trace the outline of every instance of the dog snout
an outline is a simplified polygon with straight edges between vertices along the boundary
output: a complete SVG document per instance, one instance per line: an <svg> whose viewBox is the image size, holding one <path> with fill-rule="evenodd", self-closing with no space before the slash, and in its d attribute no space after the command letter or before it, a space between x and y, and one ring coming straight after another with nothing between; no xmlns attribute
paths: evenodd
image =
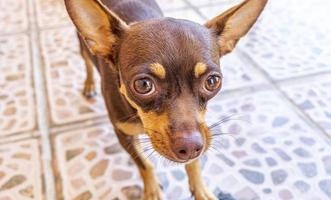
<svg viewBox="0 0 331 200"><path fill-rule="evenodd" d="M182 136L178 136L173 140L172 149L177 158L181 160L186 161L196 158L201 154L203 147L203 140L201 134L198 132L191 132L193 133L177 134L175 135L180 135Z"/></svg>

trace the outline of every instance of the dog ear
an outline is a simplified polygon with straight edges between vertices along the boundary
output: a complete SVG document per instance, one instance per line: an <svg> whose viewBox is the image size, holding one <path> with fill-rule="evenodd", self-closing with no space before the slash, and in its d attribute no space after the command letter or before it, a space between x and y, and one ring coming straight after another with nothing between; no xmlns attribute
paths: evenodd
<svg viewBox="0 0 331 200"><path fill-rule="evenodd" d="M113 55L114 47L117 43L121 35L128 27L125 22L120 19L117 15L113 13L108 9L98 0L65 0L65 4L70 17L75 25L79 33L85 42L92 54L99 55L103 57L108 58Z"/></svg>
<svg viewBox="0 0 331 200"><path fill-rule="evenodd" d="M229 9L223 13L213 19L209 21L205 24L206 27L215 31L218 36L218 43L220 50L220 57L232 51L239 39L245 35L253 25L263 10L268 0L246 0L240 4Z"/></svg>

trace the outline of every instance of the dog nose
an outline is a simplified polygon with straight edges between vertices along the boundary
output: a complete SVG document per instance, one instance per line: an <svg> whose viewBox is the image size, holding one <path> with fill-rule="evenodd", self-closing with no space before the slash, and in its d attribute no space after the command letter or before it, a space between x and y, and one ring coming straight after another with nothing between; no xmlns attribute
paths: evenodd
<svg viewBox="0 0 331 200"><path fill-rule="evenodd" d="M173 151L177 157L178 158L186 161L190 159L194 159L200 155L203 148L203 140L200 133L198 132L194 132L190 134L186 134L182 136L176 137L172 146L173 147Z"/></svg>

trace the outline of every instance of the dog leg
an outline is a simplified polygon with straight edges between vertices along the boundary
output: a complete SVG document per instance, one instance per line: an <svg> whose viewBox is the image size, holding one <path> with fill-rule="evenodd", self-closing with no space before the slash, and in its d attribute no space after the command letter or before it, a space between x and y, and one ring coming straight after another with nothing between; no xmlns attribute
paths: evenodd
<svg viewBox="0 0 331 200"><path fill-rule="evenodd" d="M217 200L217 199L213 193L209 191L207 187L204 184L202 179L201 174L200 164L198 160L193 161L193 162L186 165L185 168L189 178L189 183L190 189L192 193L195 198L195 200Z"/></svg>
<svg viewBox="0 0 331 200"><path fill-rule="evenodd" d="M84 85L83 93L86 98L93 98L96 94L96 90L94 78L94 70L93 72L94 65L89 55L88 51L89 51L85 45L81 40L81 54L84 60L86 67L86 79Z"/></svg>
<svg viewBox="0 0 331 200"><path fill-rule="evenodd" d="M139 171L144 183L144 193L143 200L162 200L163 198L162 192L158 181L157 178L154 173L154 169L153 166L149 160L147 160L141 152L140 145L135 142L135 136L130 136L123 133L119 130L116 130L117 135L121 144L124 148L130 155L135 162L138 167Z"/></svg>

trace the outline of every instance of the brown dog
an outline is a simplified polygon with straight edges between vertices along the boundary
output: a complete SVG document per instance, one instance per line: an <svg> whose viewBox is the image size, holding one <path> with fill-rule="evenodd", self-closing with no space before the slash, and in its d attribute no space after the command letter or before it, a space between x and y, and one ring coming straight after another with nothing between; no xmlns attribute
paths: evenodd
<svg viewBox="0 0 331 200"><path fill-rule="evenodd" d="M141 153L135 139L136 135L144 132L149 136L154 150L167 159L180 163L185 163L189 179L190 189L197 200L217 199L206 187L202 181L198 157L208 149L212 135L204 119L207 101L213 97L221 88L222 76L219 65L220 57L232 51L239 39L244 36L255 22L265 6L267 0L247 0L211 20L203 26L190 21L163 17L161 10L153 0L77 0L65 0L67 10L79 33L82 54L87 66L87 79L85 85L84 94L89 97L95 95L95 88L93 78L93 66L96 66L101 76L102 92L107 106L108 112L120 142L136 162L145 185L144 194L144 200L157 200L162 199L162 194L151 164Z"/></svg>

